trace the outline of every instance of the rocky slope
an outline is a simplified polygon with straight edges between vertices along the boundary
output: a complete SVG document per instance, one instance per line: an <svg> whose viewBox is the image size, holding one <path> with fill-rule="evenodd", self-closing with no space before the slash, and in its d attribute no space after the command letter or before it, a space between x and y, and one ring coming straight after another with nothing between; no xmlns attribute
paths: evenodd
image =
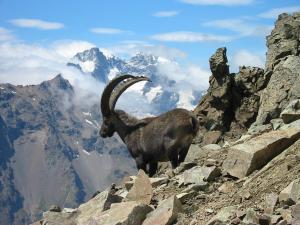
<svg viewBox="0 0 300 225"><path fill-rule="evenodd" d="M300 12L292 15L284 14L280 15L273 31L267 39L268 50L267 55L266 69L240 67L239 74L230 74L227 62L225 48L219 48L210 60L212 74L208 91L195 110L202 126L197 142L191 146L185 162L173 171L163 164L155 178L149 178L142 170L135 176L126 177L120 185L113 185L84 204L73 209L54 206L48 211L43 214L43 219L33 224L100 224L163 224L197 224L201 225L226 224L275 224L279 225L288 224L295 225L300 224L300 108L299 78L299 48Z"/></svg>

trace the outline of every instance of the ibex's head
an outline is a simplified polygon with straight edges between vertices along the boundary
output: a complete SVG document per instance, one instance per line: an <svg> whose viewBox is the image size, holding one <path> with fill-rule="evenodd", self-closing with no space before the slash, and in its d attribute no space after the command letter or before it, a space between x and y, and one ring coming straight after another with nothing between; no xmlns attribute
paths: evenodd
<svg viewBox="0 0 300 225"><path fill-rule="evenodd" d="M149 81L149 78L141 76L136 77L132 75L123 75L117 77L110 81L110 82L105 88L102 95L101 100L101 110L103 118L103 122L99 133L101 137L105 138L106 137L111 137L116 130L115 129L116 124L117 126L118 120L118 116L116 112L115 111L115 106L118 99L125 90L132 85L140 81Z"/></svg>

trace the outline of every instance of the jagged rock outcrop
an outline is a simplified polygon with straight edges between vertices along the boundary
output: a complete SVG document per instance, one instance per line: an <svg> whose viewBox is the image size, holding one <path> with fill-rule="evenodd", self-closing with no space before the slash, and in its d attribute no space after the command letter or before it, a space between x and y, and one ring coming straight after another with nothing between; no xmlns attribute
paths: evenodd
<svg viewBox="0 0 300 225"><path fill-rule="evenodd" d="M241 133L248 129L255 120L259 109L260 93L261 90L266 87L268 79L265 75L263 69L255 67L249 67L241 66L240 71L236 74L230 74L227 63L226 48L219 48L209 61L212 74L209 81L210 85L206 95L201 100L194 111L200 122L201 127L198 139L203 145L221 142L223 133L228 133L228 136L237 136L237 133Z"/></svg>
<svg viewBox="0 0 300 225"><path fill-rule="evenodd" d="M284 13L280 15L271 34L267 38L267 44L268 48L266 62L266 73L270 80L267 86L261 94L260 106L256 122L258 124L264 124L270 122L271 119L277 118L290 101L294 99L300 98L300 53L300 35L299 31L300 27L300 12L289 15Z"/></svg>

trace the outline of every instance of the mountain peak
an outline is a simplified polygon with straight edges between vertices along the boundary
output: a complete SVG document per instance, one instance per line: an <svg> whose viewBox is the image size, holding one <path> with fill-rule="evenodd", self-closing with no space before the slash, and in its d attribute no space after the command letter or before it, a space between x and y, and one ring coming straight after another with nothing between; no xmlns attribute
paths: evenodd
<svg viewBox="0 0 300 225"><path fill-rule="evenodd" d="M52 79L51 80L42 82L40 86L47 89L51 87L64 90L73 90L73 88L72 86L67 79L63 78L64 77L60 74L59 74Z"/></svg>
<svg viewBox="0 0 300 225"><path fill-rule="evenodd" d="M78 53L74 56L74 58L79 60L83 62L90 61L98 62L105 61L107 60L104 54L100 50L99 48L95 47L93 47L93 48L85 50L85 51Z"/></svg>

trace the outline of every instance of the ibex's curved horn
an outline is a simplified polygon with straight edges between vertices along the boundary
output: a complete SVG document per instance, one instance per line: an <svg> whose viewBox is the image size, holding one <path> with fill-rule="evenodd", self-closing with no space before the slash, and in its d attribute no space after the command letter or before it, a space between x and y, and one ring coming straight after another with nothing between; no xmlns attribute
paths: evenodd
<svg viewBox="0 0 300 225"><path fill-rule="evenodd" d="M114 110L116 103L121 94L128 88L134 84L141 81L152 81L147 77L142 76L139 76L135 77L131 77L129 78L125 81L119 85L117 87L113 92L111 95L109 103L110 109L112 111Z"/></svg>
<svg viewBox="0 0 300 225"><path fill-rule="evenodd" d="M134 78L134 76L127 74L125 75L119 76L111 80L110 82L105 88L102 94L100 105L101 105L101 111L103 116L106 116L110 114L111 112L109 105L110 99L111 94L116 86L121 82L126 79L130 78Z"/></svg>

